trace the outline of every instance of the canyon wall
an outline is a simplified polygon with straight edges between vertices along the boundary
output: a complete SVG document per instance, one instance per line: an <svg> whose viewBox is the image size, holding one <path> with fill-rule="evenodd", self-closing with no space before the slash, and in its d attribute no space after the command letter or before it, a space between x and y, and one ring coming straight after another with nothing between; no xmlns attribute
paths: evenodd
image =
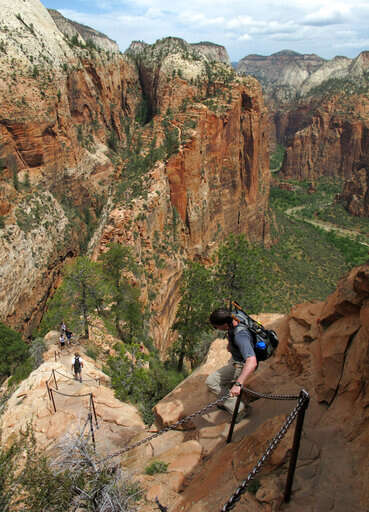
<svg viewBox="0 0 369 512"><path fill-rule="evenodd" d="M357 172L360 168L366 169L368 158L368 126L369 120L368 83L369 52L363 52L353 59L339 56L327 61L315 55L300 54L287 50L266 57L258 55L248 55L239 62L237 70L242 74L251 74L260 80L269 114L270 132L269 146L272 152L278 143L286 148L285 158L279 174L282 178L288 178L313 181L323 176L333 177L338 176L351 183L347 185L343 194L348 205L347 194L356 180ZM355 186L355 205L348 206L350 211L362 216L367 211L368 203L362 178Z"/></svg>
<svg viewBox="0 0 369 512"><path fill-rule="evenodd" d="M0 110L0 207L1 259L3 271L0 276L2 292L0 308L1 319L28 334L37 326L47 300L56 285L64 262L85 250L90 237L89 252L95 259L113 240L131 245L144 271L139 285L143 302L154 314L151 327L156 344L162 349L168 346L178 295L178 287L184 260L197 257L207 262L220 242L230 233L244 233L251 240L269 242L269 228L266 213L269 190L269 180L265 110L259 85L254 79L236 77L231 67L220 62L213 62L182 40L168 38L153 45L138 44L139 55L107 52L61 34L50 15L38 0L16 1L12 10L1 0L1 15L0 91L3 99ZM138 163L153 153L158 154L140 176Z"/></svg>
<svg viewBox="0 0 369 512"><path fill-rule="evenodd" d="M107 151L106 142L112 129L120 132L121 117L131 115L134 111L140 91L135 67L125 58L74 46L67 42L56 27L47 10L36 0L13 2L12 6L2 0L1 11L0 95L2 99L0 111L0 156L1 168L0 183L1 247L1 296L0 311L1 319L28 333L38 324L47 298L52 290L65 259L78 254L87 235L86 215L95 222L108 195L115 170Z"/></svg>
<svg viewBox="0 0 369 512"><path fill-rule="evenodd" d="M368 125L369 103L366 96L354 96L347 100L340 95L336 95L315 109L313 105L311 111L307 105L296 113L291 113L292 121L289 113L284 120L281 114L277 132L284 133L283 124L291 135L286 137L286 152L281 171L283 177L295 178L303 180L314 180L322 176L339 176L346 179L350 179L354 170L359 162L368 158ZM299 129L299 123L306 126ZM308 116L300 115L304 111Z"/></svg>
<svg viewBox="0 0 369 512"><path fill-rule="evenodd" d="M142 137L149 146L154 139L158 145L164 141L166 129L172 130L179 142L178 151L156 164L149 174L148 191L145 210L142 210L143 199L136 199L128 206L126 201L118 204L107 220L99 238L94 239L94 258L113 241L132 245L146 269L146 279L141 282L144 298L155 313L152 327L157 346L163 350L168 347L171 337L170 329L175 317L179 283L184 259L189 258L208 262L213 252L229 233L243 233L252 241L270 242L267 212L269 188L268 155L266 150L267 128L264 107L259 84L253 78L230 79L233 70L223 67L211 69L214 76L210 86L206 76L206 63L195 55L191 59L190 46L171 37L152 46L134 44L142 89L148 99L148 110L152 115L150 122L143 127ZM211 87L211 95L206 93Z"/></svg>

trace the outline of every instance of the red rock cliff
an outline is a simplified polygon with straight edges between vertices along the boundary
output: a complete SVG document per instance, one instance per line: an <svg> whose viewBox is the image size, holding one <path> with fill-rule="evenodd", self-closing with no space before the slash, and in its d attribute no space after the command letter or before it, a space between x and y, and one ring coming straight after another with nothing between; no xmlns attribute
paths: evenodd
<svg viewBox="0 0 369 512"><path fill-rule="evenodd" d="M36 0L25 3L19 1L3 9L0 22L6 23L8 31L1 32L2 40L0 94L2 99L0 110L0 151L1 169L0 214L2 218L0 259L3 271L0 276L0 318L14 326L27 332L37 325L45 303L65 258L78 254L81 243L86 238L87 226L83 220L86 212L94 222L105 201L115 172L115 167L107 156L106 143L112 133L122 134L121 119L133 115L140 91L135 68L126 58L68 44L57 29L46 9ZM12 44L7 36L10 31L13 35Z"/></svg>

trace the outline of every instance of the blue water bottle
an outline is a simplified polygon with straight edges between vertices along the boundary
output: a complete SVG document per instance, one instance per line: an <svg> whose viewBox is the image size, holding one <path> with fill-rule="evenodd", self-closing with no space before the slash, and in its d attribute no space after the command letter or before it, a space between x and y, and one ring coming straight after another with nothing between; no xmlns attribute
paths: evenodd
<svg viewBox="0 0 369 512"><path fill-rule="evenodd" d="M256 345L255 345L258 350L265 351L267 347L265 342L261 340L260 340L258 341L257 341Z"/></svg>

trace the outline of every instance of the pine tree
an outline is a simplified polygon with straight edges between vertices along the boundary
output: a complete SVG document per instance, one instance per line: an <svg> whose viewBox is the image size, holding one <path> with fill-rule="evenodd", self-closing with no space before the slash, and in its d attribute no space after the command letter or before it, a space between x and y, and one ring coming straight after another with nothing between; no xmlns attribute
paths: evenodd
<svg viewBox="0 0 369 512"><path fill-rule="evenodd" d="M63 278L63 282L48 305L48 309L42 321L39 333L43 334L51 328L57 327L64 318L68 327L75 331L82 331L87 339L89 338L89 329L90 315L96 312L103 314L104 310L104 298L106 294L106 284L103 278L100 264L92 261L85 256L80 256L72 263L66 266Z"/></svg>
<svg viewBox="0 0 369 512"><path fill-rule="evenodd" d="M219 294L219 302L228 307L233 299L239 303L251 313L258 313L262 309L264 292L262 284L264 283L266 270L262 258L262 251L257 247L250 245L244 235L237 235L231 234L227 239L224 244L219 247L217 254L217 263L215 273L215 278L216 288Z"/></svg>
<svg viewBox="0 0 369 512"><path fill-rule="evenodd" d="M185 358L188 358L192 367L199 363L198 358L199 348L203 334L211 329L208 319L214 300L214 292L211 275L210 271L198 262L189 262L183 273L181 288L181 299L178 306L176 318L173 328L178 334L178 338L174 345L172 350L174 354L178 359L177 367L178 371L182 371Z"/></svg>
<svg viewBox="0 0 369 512"><path fill-rule="evenodd" d="M138 273L138 268L129 247L116 244L112 244L107 252L101 256L102 267L108 287L108 294L110 306L110 311L116 331L121 340L130 343L136 337L141 336L143 322L142 317L141 306L139 300L140 291L131 284L129 278Z"/></svg>

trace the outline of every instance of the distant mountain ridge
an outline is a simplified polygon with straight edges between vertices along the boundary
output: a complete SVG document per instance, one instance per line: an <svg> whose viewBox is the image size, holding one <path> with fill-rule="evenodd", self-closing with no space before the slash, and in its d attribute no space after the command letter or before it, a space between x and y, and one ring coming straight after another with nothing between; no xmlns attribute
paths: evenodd
<svg viewBox="0 0 369 512"><path fill-rule="evenodd" d="M188 52L197 54L204 57L208 60L227 64L231 66L231 62L229 56L225 47L208 41L204 41L197 43L189 43L178 37L169 36L157 41L152 45L149 44L143 41L132 41L129 48L124 52L129 55L137 55L150 48L163 48L176 51L180 47Z"/></svg>
<svg viewBox="0 0 369 512"><path fill-rule="evenodd" d="M48 9L48 11L60 31L69 38L76 36L82 38L82 42L85 43L91 41L96 47L106 51L110 51L115 53L119 53L119 47L117 43L104 34L92 28L76 22L64 17L60 12L54 9Z"/></svg>
<svg viewBox="0 0 369 512"><path fill-rule="evenodd" d="M268 56L253 54L248 55L239 61L236 69L239 73L253 76L259 80L262 86L267 102L276 105L292 102L301 97L308 95L312 90L328 80L335 79L342 79L356 77L360 79L368 68L367 60L364 52L354 59L338 55L329 61L315 54L301 54L292 50L283 50Z"/></svg>

